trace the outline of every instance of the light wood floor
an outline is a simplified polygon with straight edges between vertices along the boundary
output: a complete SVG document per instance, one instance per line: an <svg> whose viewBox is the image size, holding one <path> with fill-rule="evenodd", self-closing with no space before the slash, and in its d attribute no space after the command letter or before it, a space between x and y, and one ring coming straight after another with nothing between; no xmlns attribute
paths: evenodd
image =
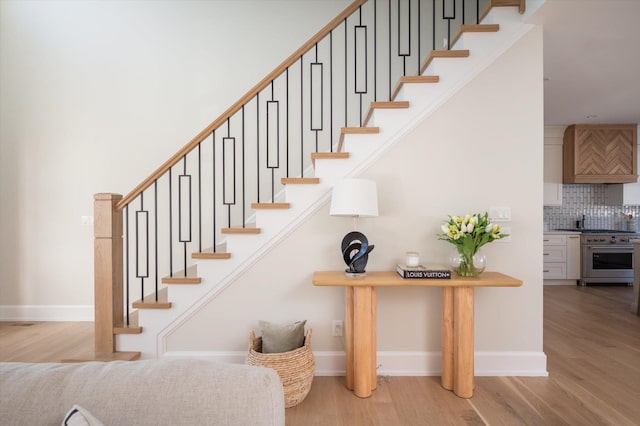
<svg viewBox="0 0 640 426"><path fill-rule="evenodd" d="M310 394L302 403L286 411L287 426L304 425L577 425L640 425L640 318L628 312L633 290L626 287L591 287L555 286L544 288L544 350L548 358L549 377L476 377L474 397L465 401L440 387L439 377L382 377L371 398L361 400L345 389L343 377L315 377ZM92 323L0 323L0 361L44 362L77 357L90 351L93 344Z"/></svg>

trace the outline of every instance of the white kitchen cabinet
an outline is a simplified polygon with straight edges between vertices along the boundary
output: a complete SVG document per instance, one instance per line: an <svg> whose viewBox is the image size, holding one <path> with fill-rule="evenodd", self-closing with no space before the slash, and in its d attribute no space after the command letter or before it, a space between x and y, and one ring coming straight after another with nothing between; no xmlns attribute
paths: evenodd
<svg viewBox="0 0 640 426"><path fill-rule="evenodd" d="M580 279L580 234L555 234L545 233L543 240L543 280L576 280Z"/></svg>
<svg viewBox="0 0 640 426"><path fill-rule="evenodd" d="M580 259L581 255L580 250L580 235L567 235L566 238L566 279L580 280L581 266Z"/></svg>
<svg viewBox="0 0 640 426"><path fill-rule="evenodd" d="M543 205L562 205L562 187L563 177L562 173L563 161L563 148L561 143L562 138L554 137L553 132L545 130L544 161L544 174ZM557 142L559 138L560 144L546 142Z"/></svg>
<svg viewBox="0 0 640 426"><path fill-rule="evenodd" d="M611 184L605 186L605 205L611 206L628 205L640 205L640 183L628 183L626 184Z"/></svg>

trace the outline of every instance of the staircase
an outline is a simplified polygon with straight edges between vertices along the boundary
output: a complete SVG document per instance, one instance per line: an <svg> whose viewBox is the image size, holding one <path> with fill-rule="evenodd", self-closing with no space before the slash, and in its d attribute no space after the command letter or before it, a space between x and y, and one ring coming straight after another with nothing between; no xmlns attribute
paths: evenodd
<svg viewBox="0 0 640 426"><path fill-rule="evenodd" d="M242 129L242 158L245 154L245 117L251 114L248 107L251 97L246 96L127 196L113 201L113 215L123 214L125 264L124 283L125 313L115 312L101 334L113 333L117 339L103 344L98 352L107 352L111 348L135 354L140 352L143 358L161 357L165 350L165 338L174 329L212 300L275 245L294 230L328 201L333 183L344 177L357 176L437 109L530 30L531 26L523 24L524 0L491 0L477 12L480 24L463 24L449 38L450 49L433 49L416 64L417 75L401 75L394 80L389 72L388 99L375 99L360 104L354 120L345 99L344 125L319 142L328 148L318 148L318 127L312 114L308 120L316 137L316 149L292 148L287 141L287 161L290 150L301 159L299 165L278 178L280 166L272 158L280 158L279 147L269 146L270 113L280 120L282 88L273 82L282 69L266 77L257 93L255 116L261 116L260 97L271 96L264 108L267 145L258 147L256 164L262 158L267 165L267 174L260 170L252 177L258 180L258 189L249 190L237 200L237 177L241 175L244 192L246 162L232 171L215 169L218 159L240 154L237 136ZM367 2L363 0L355 2L325 28L348 22L345 16L362 15ZM169 246L169 273L160 279L163 266L157 253L159 246ZM221 198L223 208L204 214L212 224L194 221L202 216L202 207ZM208 195L204 180L221 176L223 182ZM309 61L311 68L308 75L301 74L301 86L319 70L318 62ZM210 157L213 168L210 177L200 171L203 158ZM163 236L154 230L164 220L169 222L169 236ZM318 41L291 55L295 59L315 46L317 57ZM201 145L211 135L215 143L208 150ZM238 113L242 113L242 124L229 118ZM167 194L159 194L159 188L168 184ZM303 140L305 135L302 129L305 119L301 117L300 133ZM171 207L165 213L159 206L165 203ZM129 300L131 294L140 294L139 300ZM289 101L287 97L287 124L289 128ZM261 188L261 181L268 180L267 189ZM288 85L290 65L285 66ZM257 202L245 203L246 198L253 198ZM98 290L96 290L96 309L98 313ZM279 126L276 140L282 131ZM198 212L191 211L196 204Z"/></svg>

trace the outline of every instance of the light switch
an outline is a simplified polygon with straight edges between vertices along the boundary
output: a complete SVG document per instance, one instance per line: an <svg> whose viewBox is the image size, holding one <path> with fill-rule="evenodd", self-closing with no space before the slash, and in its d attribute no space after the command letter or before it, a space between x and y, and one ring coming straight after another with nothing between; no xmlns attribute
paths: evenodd
<svg viewBox="0 0 640 426"><path fill-rule="evenodd" d="M491 222L511 222L511 207L489 207L489 215Z"/></svg>

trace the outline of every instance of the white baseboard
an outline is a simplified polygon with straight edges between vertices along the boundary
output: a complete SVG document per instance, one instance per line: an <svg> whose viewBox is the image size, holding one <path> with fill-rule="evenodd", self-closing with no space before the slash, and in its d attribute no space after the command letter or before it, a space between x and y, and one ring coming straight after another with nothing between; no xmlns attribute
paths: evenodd
<svg viewBox="0 0 640 426"><path fill-rule="evenodd" d="M542 352L476 352L474 360L476 376L548 376L546 365L546 355ZM381 351L377 353L378 374L385 376L439 376L441 372L441 352L403 352ZM345 353L336 351L313 351L316 365L316 376L343 376L345 372ZM164 353L164 357L177 358L194 358L241 364L245 362L246 352L206 352L173 351Z"/></svg>
<svg viewBox="0 0 640 426"><path fill-rule="evenodd" d="M94 321L94 305L0 305L0 321L76 321L81 322L90 321Z"/></svg>

